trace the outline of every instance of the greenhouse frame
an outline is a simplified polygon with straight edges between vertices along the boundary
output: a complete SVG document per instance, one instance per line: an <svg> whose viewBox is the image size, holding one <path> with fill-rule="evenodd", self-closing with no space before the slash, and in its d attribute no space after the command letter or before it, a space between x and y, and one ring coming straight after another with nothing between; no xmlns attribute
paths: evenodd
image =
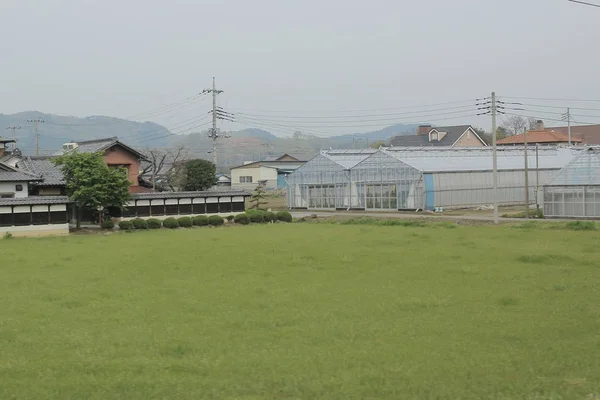
<svg viewBox="0 0 600 400"><path fill-rule="evenodd" d="M492 149L487 147L473 148L430 148L390 147L377 150L333 150L323 151L287 177L287 206L292 209L316 209L403 210L454 208L465 208L493 204ZM498 201L500 205L525 204L525 149L516 147L498 148ZM537 188L549 182L566 165L575 157L576 150L548 146L528 149L529 184L530 198L535 205Z"/></svg>
<svg viewBox="0 0 600 400"><path fill-rule="evenodd" d="M544 213L546 217L563 218L600 218L600 147L592 147L583 152L561 170L551 182L544 186Z"/></svg>

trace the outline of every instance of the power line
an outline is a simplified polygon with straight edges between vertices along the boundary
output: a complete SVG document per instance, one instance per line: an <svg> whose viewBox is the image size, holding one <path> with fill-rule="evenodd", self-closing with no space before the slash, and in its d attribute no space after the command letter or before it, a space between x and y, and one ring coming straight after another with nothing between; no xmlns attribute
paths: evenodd
<svg viewBox="0 0 600 400"><path fill-rule="evenodd" d="M506 96L502 96L502 99L507 99L528 100L553 101L558 101L579 102L593 102L600 103L600 100L592 99L578 99L552 98L530 97L524 97Z"/></svg>
<svg viewBox="0 0 600 400"><path fill-rule="evenodd" d="M322 113L338 114L360 112L368 112L387 111L408 109L415 108L424 108L466 103L474 103L476 99L456 101L422 105L415 105L399 107L389 108L368 109L340 110L266 110L254 109L234 108L230 108L235 111L263 112L268 113L297 113L302 114L311 113L324 114Z"/></svg>
<svg viewBox="0 0 600 400"><path fill-rule="evenodd" d="M281 120L298 119L302 120L307 119L325 120L330 119L334 120L337 119L342 119L346 120L360 118L385 117L397 117L418 114L454 110L460 110L465 111L474 108L475 104L454 107L451 107L434 109L430 109L397 113L371 114L365 114L341 116L340 115L324 116L303 116L305 115L289 116L274 115L255 113L247 113L241 112L237 115L242 115L260 117L266 117ZM313 123L324 123L321 121L316 121ZM382 120L378 118L374 121ZM303 121L301 122L305 123L308 121ZM345 120L340 122L346 122ZM361 120L356 122L362 122Z"/></svg>
<svg viewBox="0 0 600 400"><path fill-rule="evenodd" d="M576 3L580 4L595 7L599 7L600 9L600 5L598 4L590 3L578 0L567 0L570 2Z"/></svg>

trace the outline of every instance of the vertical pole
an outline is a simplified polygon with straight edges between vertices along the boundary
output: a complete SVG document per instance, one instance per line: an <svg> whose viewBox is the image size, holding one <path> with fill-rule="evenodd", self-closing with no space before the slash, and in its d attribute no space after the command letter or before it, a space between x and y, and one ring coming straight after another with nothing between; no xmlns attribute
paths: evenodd
<svg viewBox="0 0 600 400"><path fill-rule="evenodd" d="M493 213L494 223L497 224L499 223L498 209L498 185L497 162L497 130L496 111L497 113L496 104L496 96L495 92L492 92L491 101L492 129L492 145L493 167L493 205L494 211Z"/></svg>
<svg viewBox="0 0 600 400"><path fill-rule="evenodd" d="M39 132L38 125L39 123L37 119L36 119L34 123L35 129L36 150L36 156L39 156Z"/></svg>
<svg viewBox="0 0 600 400"><path fill-rule="evenodd" d="M217 113L216 106L217 108L216 100L217 92L216 90L215 77L213 77L212 98L213 96L212 129L211 135L212 139L212 154L213 164L217 167L217 148L216 144L217 138Z"/></svg>
<svg viewBox="0 0 600 400"><path fill-rule="evenodd" d="M539 190L539 144L536 143L535 150L536 148L536 186L535 184L536 190L536 209L539 210L539 200L538 196Z"/></svg>
<svg viewBox="0 0 600 400"><path fill-rule="evenodd" d="M568 131L568 143L570 147L572 145L571 138L571 121L570 112L570 108L567 108L567 113Z"/></svg>
<svg viewBox="0 0 600 400"><path fill-rule="evenodd" d="M529 177L528 172L529 174L528 163L528 153L527 130L525 130L524 135L524 152L525 174L525 216L528 220L529 216Z"/></svg>

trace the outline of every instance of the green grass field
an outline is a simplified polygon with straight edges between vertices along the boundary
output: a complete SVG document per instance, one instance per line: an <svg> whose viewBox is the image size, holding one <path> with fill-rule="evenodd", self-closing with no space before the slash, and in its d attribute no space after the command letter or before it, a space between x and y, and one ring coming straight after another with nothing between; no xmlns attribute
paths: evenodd
<svg viewBox="0 0 600 400"><path fill-rule="evenodd" d="M336 399L498 399L599 399L600 391L600 232L500 227L420 227L314 224L306 223L99 235L84 235L59 238L0 240L0 399L239 399L247 400Z"/></svg>

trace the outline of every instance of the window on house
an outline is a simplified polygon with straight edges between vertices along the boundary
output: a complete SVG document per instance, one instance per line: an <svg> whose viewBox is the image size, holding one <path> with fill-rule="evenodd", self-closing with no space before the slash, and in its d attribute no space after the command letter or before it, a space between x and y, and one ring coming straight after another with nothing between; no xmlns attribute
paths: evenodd
<svg viewBox="0 0 600 400"><path fill-rule="evenodd" d="M14 197L14 193L0 193L0 198L12 198Z"/></svg>
<svg viewBox="0 0 600 400"><path fill-rule="evenodd" d="M16 184L15 186L15 190L18 191L18 192L23 191L23 185L21 184Z"/></svg>
<svg viewBox="0 0 600 400"><path fill-rule="evenodd" d="M240 180L239 178L240 183L252 183L252 176L240 176Z"/></svg>

